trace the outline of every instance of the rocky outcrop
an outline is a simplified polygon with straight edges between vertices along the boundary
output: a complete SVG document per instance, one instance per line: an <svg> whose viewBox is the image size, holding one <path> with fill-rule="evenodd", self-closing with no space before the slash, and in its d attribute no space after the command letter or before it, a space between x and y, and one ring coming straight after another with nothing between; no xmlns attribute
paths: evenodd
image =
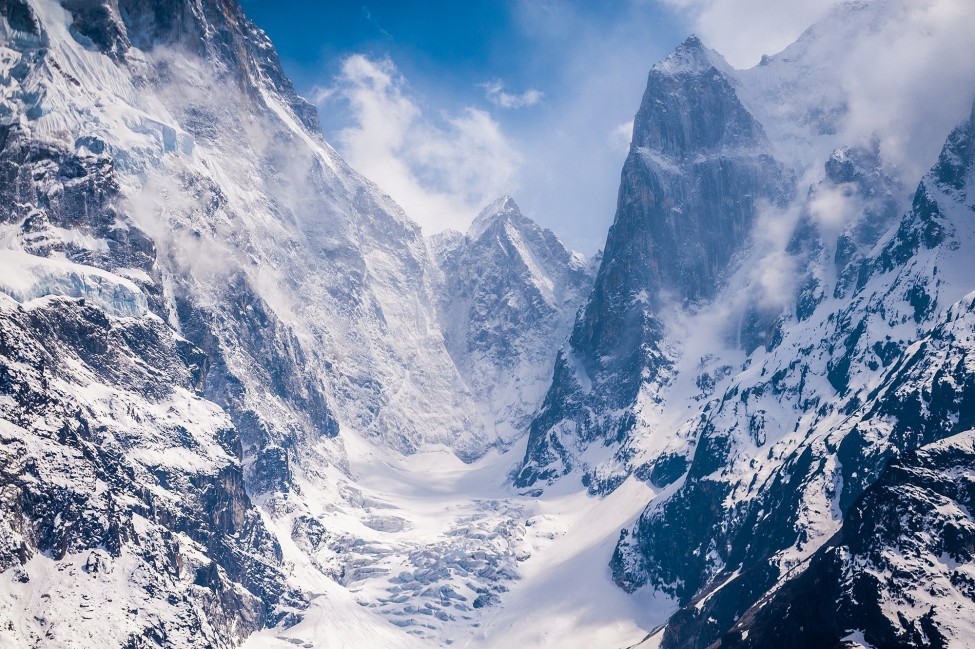
<svg viewBox="0 0 975 649"><path fill-rule="evenodd" d="M665 343L660 314L667 304L679 308L713 298L730 270L733 258L747 242L761 203L780 205L791 198L790 174L771 156L765 132L739 100L728 66L718 54L707 49L693 36L651 70L643 101L634 121L633 141L623 169L616 217L609 234L592 293L556 363L555 376L541 411L532 423L528 450L515 484L524 487L553 480L576 468L578 455L589 445L621 442L632 432L636 419L633 411L639 391L649 382L661 389L669 379L673 356ZM625 477L626 470L600 478L592 473L593 467L581 466L592 491L606 491Z"/></svg>
<svg viewBox="0 0 975 649"><path fill-rule="evenodd" d="M837 643L849 633L862 632L892 646L957 633L951 621L918 609L902 620L853 607L849 617L811 618L833 609L827 603L838 588L858 602L870 588L871 570L829 539L854 533L865 504L874 503L881 527L884 507L872 499L889 492L883 481L904 474L893 466L916 449L970 429L969 298L948 309L971 289L966 250L973 244L970 226L971 120L953 131L938 162L919 184L910 209L899 222L889 220L880 165L862 166L867 154L836 152L826 164L826 179L809 193L809 201L845 182L859 212L840 232L800 217L791 248L823 282L811 307L778 315L776 336L753 356L716 399L705 407L699 420L687 425L696 442L687 473L673 495L648 507L633 528L624 532L612 563L617 582L627 590L649 585L673 595L684 607L670 619L662 639L664 647L706 647L716 642L777 643L769 617L812 587L825 589L821 598L789 615L804 629L794 633L809 645ZM889 578L881 602L913 601L908 583L888 561ZM734 626L754 604L764 627L752 641L747 624ZM773 597L773 609L765 599L780 583L806 571L809 565L816 569ZM799 285L795 305L805 304L809 283ZM880 544L885 534L879 530L869 543ZM890 529L892 547L902 530ZM860 251L840 259L840 250ZM846 591L851 581L864 591ZM833 634L828 642L815 633Z"/></svg>
<svg viewBox="0 0 975 649"><path fill-rule="evenodd" d="M16 609L5 608L5 635L25 645L41 641L66 646L151 642L158 646L219 647L301 610L302 596L289 592L280 568L280 549L245 493L238 434L224 413L196 393L205 374L203 354L153 316L116 318L78 298L48 297L22 304L0 295L0 435L3 439L0 487L4 504L0 521L0 566L4 581L24 585L11 591L21 607L38 597L60 602L45 615L14 624ZM108 622L96 632L85 633L84 618ZM71 578L52 579L53 575L68 572Z"/></svg>
<svg viewBox="0 0 975 649"><path fill-rule="evenodd" d="M800 647L842 646L858 637L873 646L896 647L964 645L972 632L967 612L975 602L969 575L972 568L972 481L975 474L975 451L972 428L975 423L975 297L970 295L947 311L943 322L916 344L893 368L860 416L864 428L876 421L890 422L889 453L876 454L877 444L854 433L839 446L845 464L875 476L845 507L841 529L775 592L759 600L714 646L718 647L765 647L788 641Z"/></svg>
<svg viewBox="0 0 975 649"><path fill-rule="evenodd" d="M543 230L522 213L512 198L505 195L483 210L464 236L451 232L435 236L432 244L443 280L438 303L446 346L458 368L505 447L525 433L550 381L556 351L568 335L579 307L592 286L591 263L581 254L568 250L550 230Z"/></svg>

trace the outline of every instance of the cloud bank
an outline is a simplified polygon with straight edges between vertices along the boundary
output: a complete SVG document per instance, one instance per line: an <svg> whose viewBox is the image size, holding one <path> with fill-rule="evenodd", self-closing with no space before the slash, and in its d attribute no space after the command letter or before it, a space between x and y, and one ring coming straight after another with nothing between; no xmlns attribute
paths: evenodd
<svg viewBox="0 0 975 649"><path fill-rule="evenodd" d="M782 50L796 39L806 28L826 14L827 10L837 4L839 0L660 0L687 15L698 34L708 46L720 52L732 66L739 68L749 67L757 63L763 54L773 54Z"/></svg>
<svg viewBox="0 0 975 649"><path fill-rule="evenodd" d="M898 167L903 180L913 186L935 161L950 130L970 114L975 91L975 3L970 0L892 0L886 4L884 20L866 33L859 33L843 57L842 82L848 93L848 113L844 127L848 141L878 139L883 157Z"/></svg>
<svg viewBox="0 0 975 649"><path fill-rule="evenodd" d="M314 97L316 103L345 102L353 122L335 134L335 140L343 155L352 166L387 192L429 234L448 228L464 229L480 208L502 193L515 191L522 157L503 132L498 122L484 110L469 106L458 113L431 117L422 110L416 98L411 95L406 81L390 60L376 60L357 54L343 60L340 73L330 86L318 90Z"/></svg>
<svg viewBox="0 0 975 649"><path fill-rule="evenodd" d="M815 22L823 20L810 44L788 52L790 56L801 55L804 47L813 48L810 58L827 69L823 72L812 70L811 74L829 81L824 94L842 88L845 115L840 125L842 144L851 145L879 141L884 159L900 168L903 181L914 185L934 161L948 132L970 112L975 86L975 1L959 0L662 0L686 16L708 46L720 52L732 65L740 69L756 65L763 54L777 54Z"/></svg>

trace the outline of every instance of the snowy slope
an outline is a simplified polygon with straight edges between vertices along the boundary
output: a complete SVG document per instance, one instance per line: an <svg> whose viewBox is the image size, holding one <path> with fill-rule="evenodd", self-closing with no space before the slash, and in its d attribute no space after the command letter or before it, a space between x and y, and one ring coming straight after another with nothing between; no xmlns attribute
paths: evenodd
<svg viewBox="0 0 975 649"><path fill-rule="evenodd" d="M3 292L27 305L50 294L84 299L86 316L115 332L114 318L133 318L148 323L105 343L105 354L63 371L74 381L56 399L67 418L79 402L79 418L103 418L108 429L94 431L96 444L117 428L126 440L114 453L139 479L130 486L106 489L109 504L135 489L134 502L121 513L133 542L158 535L169 547L127 558L126 542L108 543L112 576L123 584L147 566L167 588L146 584L162 603L118 626L117 637L163 634L156 642L223 646L282 616L273 611L285 589L277 541L268 536L244 491L243 474L252 493L291 491L296 474L344 463L344 448L328 440L340 431L376 440L380 447L407 452L436 441L467 457L479 456L495 437L468 414L477 411L443 343L432 293L427 247L419 231L391 201L347 167L320 137L314 110L294 95L265 36L248 22L233 3L112 4L4 2L2 21L2 192ZM69 329L5 353L6 457L16 485L33 471L43 471L37 487L48 499L54 476L76 464L93 477L66 483L83 508L91 480L110 481L115 460L64 456L57 443L39 468L13 463L20 447L32 449L64 427L49 414L45 426L24 428L33 392L46 403L42 364L33 384L16 378L16 354L41 356L59 349L68 363L74 348L90 344ZM64 544L52 557L65 569L105 543L96 531L75 536L60 529L85 511L44 510L23 504L9 510L7 567ZM109 371L112 355L125 356L127 344L154 379L198 390L209 402L190 392L171 405L164 389L129 387L117 376L98 391L87 375ZM26 615L44 602L18 604L29 581L55 569L31 562L22 572L9 572L5 615ZM24 642L52 625L68 638L81 622L67 605L18 630ZM185 498L188 512L170 515L154 500L171 488ZM102 598L96 610L111 614L112 581L89 595ZM141 411L168 413L164 423L133 427ZM246 523L258 549L243 553L248 541L236 536ZM228 497L234 511L229 521L212 505ZM36 323L20 326L23 336L37 336ZM191 615L164 598L187 600ZM24 527L53 526L39 538ZM69 584L52 578L51 597ZM185 562L174 574L158 562ZM146 608L118 603L118 612ZM88 402L103 392L105 404Z"/></svg>
<svg viewBox="0 0 975 649"><path fill-rule="evenodd" d="M498 335L476 360L494 374L484 378L448 350L439 310L465 293L445 295L444 272L417 228L385 195L350 169L322 139L314 109L295 95L269 43L232 2L17 2L0 4L0 292L11 323L4 331L2 357L5 485L2 615L18 642L146 644L168 646L230 646L262 626L275 626L275 636L300 619L326 637L388 638L395 647L420 628L426 638L460 637L516 580L527 503L510 501L504 483L511 459L493 463L490 481L453 494L389 492L398 482L383 468L416 451L460 476L492 446L513 444L546 376L589 277L587 263L523 217L498 227L512 254L496 257L488 235L473 238L466 257L482 256L482 273L467 276L480 291L502 282L525 301L509 305L523 338L517 349L500 350ZM437 473L421 462L405 470L413 483ZM432 616L448 594L457 594L450 620ZM504 389L507 370L524 376L525 392ZM358 621L355 631L331 626L338 612ZM72 307L98 326L78 331ZM86 629L96 616L114 621L104 629ZM38 322L62 319L47 335ZM413 622L427 615L436 621L431 628Z"/></svg>
<svg viewBox="0 0 975 649"><path fill-rule="evenodd" d="M864 427L855 422L883 378L973 285L969 122L951 134L939 160L919 187L890 149L881 122L873 132L849 128L851 91L844 47L857 48L855 35L893 31L910 8L899 2L854 2L840 6L789 48L751 70L735 71L693 37L652 70L623 176L618 209L592 296L562 355L544 406L535 420L517 484L528 487L580 480L592 491L606 494L631 475L647 481L667 495L653 499L636 525L624 531L612 563L615 578L626 590L670 594L682 606L655 641L669 647L705 647L722 635L761 596L794 571L838 530L845 512L893 456L954 428L942 421L929 430L898 433L897 425ZM700 233L700 224L724 234L717 242ZM708 173L713 160L722 172Z"/></svg>
<svg viewBox="0 0 975 649"><path fill-rule="evenodd" d="M495 428L502 444L509 445L525 432L550 382L556 351L569 333L576 314L591 287L592 273L588 260L582 254L568 250L550 230L543 230L522 214L513 199L505 195L484 209L463 237L451 232L436 236L433 245L442 278L439 305L446 345L460 372Z"/></svg>
<svg viewBox="0 0 975 649"><path fill-rule="evenodd" d="M430 291L426 247L419 231L388 198L348 168L319 136L313 110L293 94L266 39L234 8L191 3L181 8L185 20L169 25L147 6L134 3L95 19L79 9L73 14L50 2L33 7L41 22L40 44L7 49L7 154L24 158L41 142L67 160L85 159L105 177L97 191L84 184L92 179L64 169L38 183L24 175L42 163L21 164L7 223L26 223L9 244L43 256L62 251L75 258L91 258L97 266L117 267L121 261L111 248L117 231L140 231L155 248L156 264L147 268L160 311L176 328L184 328L241 383L241 394L223 396L239 424L248 417L254 444L288 445L299 427L330 435L343 425L407 452L426 441L445 442L472 456L480 452L492 436L465 417L472 408L469 396L455 389L456 371L444 347ZM268 318L258 331L231 331L240 309L260 309ZM117 32L109 50L80 34L82 17L98 23L86 27ZM279 387L268 377L248 377L255 365L266 365L276 356ZM86 237L69 240L64 230L85 232ZM30 206L52 206L30 219ZM35 186L44 198L29 196Z"/></svg>
<svg viewBox="0 0 975 649"><path fill-rule="evenodd" d="M197 394L203 378L203 354L151 314L113 316L81 299L47 296L19 304L6 295L0 297L0 431L2 438L2 518L0 522L0 619L6 646L120 646L147 638L165 638L173 646L200 647L229 646L261 627L275 622L306 606L299 593L289 593L281 569L280 549L245 494L237 434L226 413Z"/></svg>
<svg viewBox="0 0 975 649"><path fill-rule="evenodd" d="M644 599L634 599L614 585L608 565L621 526L633 520L653 491L634 479L603 500L576 489L550 493L543 500L517 493L506 480L515 456L493 452L472 464L464 464L443 448L391 459L382 449L365 446L349 450L355 481L344 484L336 494L323 494L310 484L302 484L302 495L318 507L307 514L298 511L278 519L276 528L285 556L300 584L308 584L310 605L297 627L269 629L251 637L246 647L285 647L300 643L326 644L330 641L349 647L459 646L497 648L518 644L541 647L629 646L637 642L675 610L676 601L660 595L649 609Z"/></svg>
<svg viewBox="0 0 975 649"><path fill-rule="evenodd" d="M782 642L784 628L789 628L789 643L798 646L826 646L856 633L872 646L969 646L973 633L971 622L971 501L974 453L972 425L975 414L975 364L973 360L975 295L970 294L946 311L940 323L910 348L901 362L895 364L855 417L857 428L880 440L875 449L887 441L896 446L894 457L846 510L837 533L809 559L795 577L756 604L721 641L721 646L769 646ZM801 598L803 606L792 605Z"/></svg>

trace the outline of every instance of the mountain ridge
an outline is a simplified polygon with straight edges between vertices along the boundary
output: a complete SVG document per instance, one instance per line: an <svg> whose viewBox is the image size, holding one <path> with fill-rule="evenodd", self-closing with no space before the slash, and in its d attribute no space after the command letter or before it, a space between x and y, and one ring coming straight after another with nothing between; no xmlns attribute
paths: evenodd
<svg viewBox="0 0 975 649"><path fill-rule="evenodd" d="M591 282L590 265L582 254L568 250L550 230L544 230L522 214L514 199L505 194L481 211L465 235L439 237L433 242L444 279L440 308L448 350L481 401L492 405L496 424L507 430L502 435L502 445L511 445L525 429L527 420L541 402L541 391L549 378L555 350L561 346Z"/></svg>

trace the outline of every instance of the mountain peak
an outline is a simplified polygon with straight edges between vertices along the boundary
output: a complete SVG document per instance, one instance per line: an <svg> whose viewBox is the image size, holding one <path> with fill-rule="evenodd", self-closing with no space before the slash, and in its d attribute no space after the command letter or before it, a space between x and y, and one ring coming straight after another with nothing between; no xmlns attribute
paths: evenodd
<svg viewBox="0 0 975 649"><path fill-rule="evenodd" d="M712 68L716 68L723 72L730 70L730 66L721 54L706 47L697 35L692 34L674 49L668 57L653 67L654 71L670 74L689 73L700 73Z"/></svg>
<svg viewBox="0 0 975 649"><path fill-rule="evenodd" d="M486 216L488 217L507 213L516 213L520 214L520 209L510 194L503 194L496 199L482 210L479 214L476 220Z"/></svg>
<svg viewBox="0 0 975 649"><path fill-rule="evenodd" d="M526 221L533 223L521 213L520 209L512 197L505 193L483 209L473 221L467 233L467 237L473 240L479 238L497 223L514 222L521 224Z"/></svg>

